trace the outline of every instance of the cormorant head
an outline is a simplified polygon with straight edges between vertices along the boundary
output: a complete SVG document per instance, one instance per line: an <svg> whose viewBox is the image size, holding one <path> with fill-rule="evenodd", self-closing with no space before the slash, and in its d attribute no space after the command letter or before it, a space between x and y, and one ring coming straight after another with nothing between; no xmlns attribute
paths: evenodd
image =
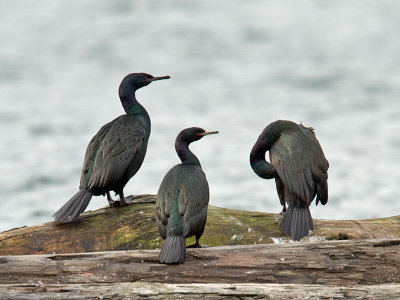
<svg viewBox="0 0 400 300"><path fill-rule="evenodd" d="M190 143L198 140L205 136L211 134L215 134L219 132L217 131L206 132L204 129L197 127L190 127L192 128L187 128L181 131L178 136L176 141L181 140L189 144Z"/></svg>
<svg viewBox="0 0 400 300"><path fill-rule="evenodd" d="M169 76L165 76L155 77L149 74L143 73L132 73L125 76L120 85L119 91L127 89L125 88L136 90L143 87L148 85L149 84L153 81L165 79L169 79L171 77Z"/></svg>

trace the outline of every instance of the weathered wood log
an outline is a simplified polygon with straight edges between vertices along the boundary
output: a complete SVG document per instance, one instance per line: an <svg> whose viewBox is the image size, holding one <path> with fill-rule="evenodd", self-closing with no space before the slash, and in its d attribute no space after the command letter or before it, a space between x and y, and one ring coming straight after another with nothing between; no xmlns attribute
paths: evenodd
<svg viewBox="0 0 400 300"><path fill-rule="evenodd" d="M0 299L33 299L37 300L46 299L111 299L115 300L124 299L137 299L141 298L150 299L176 299L180 298L191 299L285 299L378 299L386 300L400 298L400 285L387 284L363 286L359 285L352 287L345 287L314 285L284 284L170 284L138 282L132 283L67 284L52 284L46 285L42 283L35 283L23 285L0 285Z"/></svg>
<svg viewBox="0 0 400 300"><path fill-rule="evenodd" d="M325 298L330 299L398 299L400 295L400 258L399 251L400 239L335 241L237 246L214 247L199 249L188 249L187 261L180 265L163 265L157 263L158 250L137 250L73 254L32 255L16 256L0 256L0 299L134 299L144 297L148 299L176 299L177 297L218 299L226 297L244 299L257 298L292 299Z"/></svg>
<svg viewBox="0 0 400 300"><path fill-rule="evenodd" d="M0 233L0 255L13 255L51 253L73 253L120 250L137 249L159 249L163 242L158 233L155 220L155 195L142 195L131 198L138 203L129 206L118 208L105 208L91 212L84 213L78 220L70 224L60 225L50 222L35 226L19 228ZM283 236L279 228L281 215L275 214L221 208L210 205L206 227L201 241L203 245L213 246L251 244L262 244L290 240ZM355 221L353 220L314 220L315 230L306 240L364 239L371 238L390 238L400 236L400 216L395 217ZM188 243L192 244L195 239L188 239Z"/></svg>
<svg viewBox="0 0 400 300"><path fill-rule="evenodd" d="M386 239L311 242L299 242L280 244L248 245L213 247L198 249L188 249L186 263L179 265L169 265L159 264L157 260L159 250L136 250L71 254L25 255L19 256L0 256L0 284L28 283L32 280L44 284L103 283L137 282L142 281L164 283L258 283L341 285L361 285L391 283L400 283L400 238Z"/></svg>
<svg viewBox="0 0 400 300"><path fill-rule="evenodd" d="M146 297L148 299L174 299L178 297L219 299L225 297L245 299L254 297L273 298L388 299L400 298L400 237L400 217L353 221L314 220L315 230L305 242L266 244L273 242L288 241L279 230L280 215L221 208L210 206L208 220L202 243L209 246L224 245L234 245L227 247L214 247L199 249L188 249L186 263L181 265L162 265L157 262L158 250L106 251L128 249L158 249L162 243L155 224L154 195L143 195L135 198L139 203L124 208L108 208L86 213L74 223L57 226L52 222L30 227L14 229L0 234L0 254L9 256L0 256L0 298L25 299L80 299L84 298L119 299ZM63 254L59 253L104 251L93 253ZM51 253L43 255L16 255L14 254ZM251 244L244 246L234 246L239 244ZM385 239L366 239L382 237Z"/></svg>

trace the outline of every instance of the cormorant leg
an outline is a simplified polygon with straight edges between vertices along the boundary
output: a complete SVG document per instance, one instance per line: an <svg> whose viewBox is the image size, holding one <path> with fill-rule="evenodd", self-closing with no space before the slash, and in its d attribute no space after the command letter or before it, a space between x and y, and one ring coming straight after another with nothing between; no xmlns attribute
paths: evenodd
<svg viewBox="0 0 400 300"><path fill-rule="evenodd" d="M278 176L277 178L275 178L276 187L280 202L283 207L282 211L279 213L283 216L286 210L285 192L285 188L282 181Z"/></svg>
<svg viewBox="0 0 400 300"><path fill-rule="evenodd" d="M202 247L199 242L199 238L201 238L196 236L196 240L195 244L188 246L186 247L189 248L202 248Z"/></svg>
<svg viewBox="0 0 400 300"><path fill-rule="evenodd" d="M286 203L284 203L282 211L279 213L282 215L284 215L286 211Z"/></svg>
<svg viewBox="0 0 400 300"><path fill-rule="evenodd" d="M108 202L110 207L114 207L115 206L115 202L112 198L109 191L107 192L106 193Z"/></svg>
<svg viewBox="0 0 400 300"><path fill-rule="evenodd" d="M120 200L120 206L127 206L130 204L126 202L125 199L122 189L120 193L119 192Z"/></svg>
<svg viewBox="0 0 400 300"><path fill-rule="evenodd" d="M111 198L113 197L111 197L109 192L107 192L107 197L110 207L118 207L128 205L124 200L121 200L122 199L124 199L123 193L120 193L119 194L120 196L120 200L114 200ZM121 195L122 194L122 198Z"/></svg>

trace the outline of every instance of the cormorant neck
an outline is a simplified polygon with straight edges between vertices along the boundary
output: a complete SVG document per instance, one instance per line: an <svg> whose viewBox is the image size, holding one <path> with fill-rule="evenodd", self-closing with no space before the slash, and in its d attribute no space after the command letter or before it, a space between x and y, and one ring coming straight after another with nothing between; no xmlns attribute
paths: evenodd
<svg viewBox="0 0 400 300"><path fill-rule="evenodd" d="M178 155L183 164L187 164L196 165L201 167L201 165L197 157L190 151L189 147L189 143L182 139L178 136L175 143L175 148Z"/></svg>
<svg viewBox="0 0 400 300"><path fill-rule="evenodd" d="M126 88L128 87L120 87L119 92L119 96L123 107L126 113L129 114L137 115L142 114L147 114L147 112L143 106L138 102L135 96L135 93L137 89L132 89L132 87Z"/></svg>
<svg viewBox="0 0 400 300"><path fill-rule="evenodd" d="M264 137L260 136L255 144L252 149L250 156L250 164L255 173L262 178L269 179L277 177L278 175L276 171L270 163L266 161L265 157L266 151L269 151L273 143Z"/></svg>

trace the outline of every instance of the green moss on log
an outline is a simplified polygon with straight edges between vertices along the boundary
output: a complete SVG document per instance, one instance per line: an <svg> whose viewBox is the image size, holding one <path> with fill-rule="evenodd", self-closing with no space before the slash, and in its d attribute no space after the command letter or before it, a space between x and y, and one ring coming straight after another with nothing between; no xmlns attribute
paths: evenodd
<svg viewBox="0 0 400 300"><path fill-rule="evenodd" d="M79 219L72 223L60 225L50 222L35 226L19 228L0 233L0 255L34 254L47 253L70 253L104 251L139 249L155 249L160 248L163 242L158 233L155 217L155 195L142 195L130 198L136 203L126 207L116 208L105 208L84 213ZM278 227L282 215L276 214L246 211L216 207L210 205L204 234L200 241L202 245L214 246L250 244L263 244L273 242L272 238L280 238L287 241ZM320 220L314 220L315 229L308 239L339 239L380 238L400 236L400 217L392 217L379 219L354 221ZM194 238L186 240L188 245L194 243Z"/></svg>

